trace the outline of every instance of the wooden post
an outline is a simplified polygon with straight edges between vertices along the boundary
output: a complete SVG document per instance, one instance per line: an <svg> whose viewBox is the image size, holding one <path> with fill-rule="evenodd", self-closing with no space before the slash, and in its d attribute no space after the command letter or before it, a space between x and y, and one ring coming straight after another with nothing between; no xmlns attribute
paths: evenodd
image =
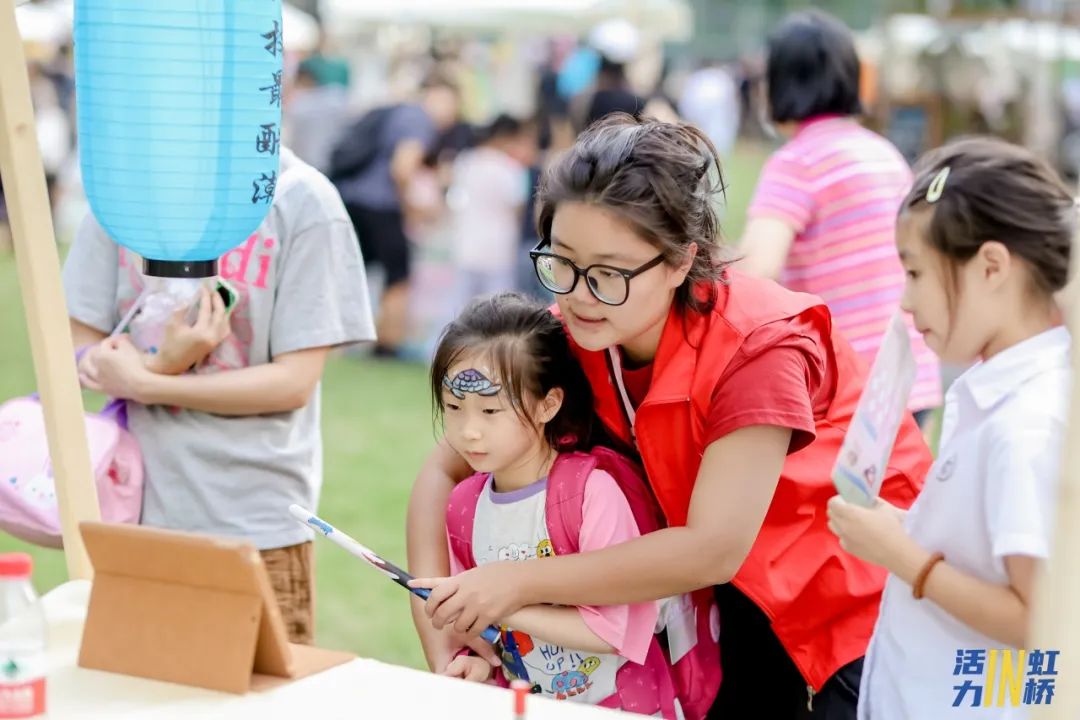
<svg viewBox="0 0 1080 720"><path fill-rule="evenodd" d="M36 378L42 404L59 507L68 573L71 578L90 578L93 572L78 529L79 522L100 518L83 416L84 411L74 363L74 352L69 327L45 177L37 138L22 42L16 25L15 0L0 0L0 164Z"/></svg>
<svg viewBox="0 0 1080 720"><path fill-rule="evenodd" d="M1071 281L1059 298L1072 338L1071 350L1072 378L1069 419L1064 442L1060 483L1055 510L1055 530L1050 559L1038 577L1034 603L1030 648L1060 651L1053 699L1050 705L1032 706L1031 718L1039 720L1076 720L1080 715L1080 593L1080 456L1080 279L1077 272L1080 267L1080 241L1074 238Z"/></svg>

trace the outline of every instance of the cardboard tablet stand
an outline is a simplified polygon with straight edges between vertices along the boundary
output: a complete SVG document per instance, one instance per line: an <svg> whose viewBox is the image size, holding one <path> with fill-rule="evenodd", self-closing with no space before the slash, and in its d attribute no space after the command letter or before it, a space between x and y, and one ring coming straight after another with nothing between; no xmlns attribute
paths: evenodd
<svg viewBox="0 0 1080 720"><path fill-rule="evenodd" d="M290 643L261 556L252 543L136 526L85 522L79 527L95 572L78 664L82 667L240 694L289 682L347 662L353 655Z"/></svg>

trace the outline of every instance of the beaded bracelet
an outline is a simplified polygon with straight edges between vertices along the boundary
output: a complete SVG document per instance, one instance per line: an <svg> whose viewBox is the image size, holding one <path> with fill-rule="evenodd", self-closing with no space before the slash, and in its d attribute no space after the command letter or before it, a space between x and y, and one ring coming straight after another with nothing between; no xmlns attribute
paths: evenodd
<svg viewBox="0 0 1080 720"><path fill-rule="evenodd" d="M912 586L913 595L915 599L922 599L924 596L925 585L932 569L940 562L945 560L944 554L940 552L934 552L918 573Z"/></svg>

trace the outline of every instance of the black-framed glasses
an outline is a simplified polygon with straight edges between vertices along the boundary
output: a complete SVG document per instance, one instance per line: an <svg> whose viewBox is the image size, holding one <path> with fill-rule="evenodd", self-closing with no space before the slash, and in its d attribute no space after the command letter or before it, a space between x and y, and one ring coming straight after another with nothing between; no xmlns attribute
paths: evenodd
<svg viewBox="0 0 1080 720"><path fill-rule="evenodd" d="M575 288L580 277L584 277L590 293L602 303L613 306L623 305L628 297L630 280L663 262L663 253L632 270L604 264L594 264L581 268L569 259L542 249L548 243L543 240L530 253L538 279L545 288L556 294L570 294Z"/></svg>

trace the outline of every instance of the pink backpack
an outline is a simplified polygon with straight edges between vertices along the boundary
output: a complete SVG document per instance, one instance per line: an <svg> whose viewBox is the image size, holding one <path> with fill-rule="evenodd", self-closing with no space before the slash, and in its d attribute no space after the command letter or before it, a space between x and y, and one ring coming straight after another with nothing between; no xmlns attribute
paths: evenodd
<svg viewBox="0 0 1080 720"><path fill-rule="evenodd" d="M58 508L42 409L35 397L15 398L0 406L0 529L28 542L48 547L62 548ZM143 482L142 458L137 443L126 429L125 406L122 401L113 401L99 414L86 414L85 419L92 465L103 521L119 523L138 523L141 513Z"/></svg>
<svg viewBox="0 0 1080 720"><path fill-rule="evenodd" d="M676 697L687 720L700 720L706 716L720 687L721 673L719 650L719 615L711 588L668 600L661 613L663 644L654 638L645 665L625 663L617 674L618 697L600 704L646 714L660 711L665 718L674 717L673 701ZM642 535L664 527L663 517L639 467L629 459L607 448L595 447L588 453L563 453L556 460L548 477L546 501L546 521L555 556L576 553L581 529L585 486L590 474L598 468L612 475L626 497ZM451 550L467 569L475 565L472 543L476 505L489 475L479 472L457 485L451 496L447 512L448 534ZM655 684L660 688L660 708L651 708L637 689Z"/></svg>

